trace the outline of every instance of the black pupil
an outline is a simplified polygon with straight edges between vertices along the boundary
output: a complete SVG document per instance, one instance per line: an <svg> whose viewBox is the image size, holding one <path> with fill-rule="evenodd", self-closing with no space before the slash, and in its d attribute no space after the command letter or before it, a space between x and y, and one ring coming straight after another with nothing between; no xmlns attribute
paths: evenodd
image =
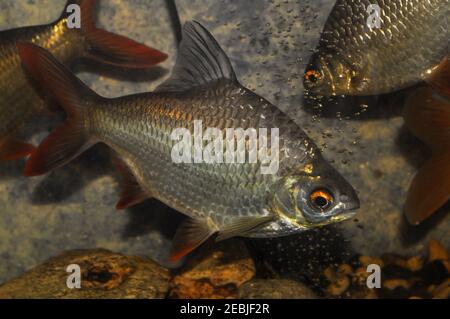
<svg viewBox="0 0 450 319"><path fill-rule="evenodd" d="M319 196L314 199L314 204L318 206L319 207L323 208L327 206L328 205L328 201L325 197Z"/></svg>
<svg viewBox="0 0 450 319"><path fill-rule="evenodd" d="M316 80L316 76L314 74L310 74L312 75L309 75L309 79L311 82L315 82Z"/></svg>

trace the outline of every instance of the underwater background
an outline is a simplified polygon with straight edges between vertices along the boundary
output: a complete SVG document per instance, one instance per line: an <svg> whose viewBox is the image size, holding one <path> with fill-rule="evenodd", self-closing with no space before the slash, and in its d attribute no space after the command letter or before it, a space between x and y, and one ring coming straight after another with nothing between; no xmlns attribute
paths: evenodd
<svg viewBox="0 0 450 319"><path fill-rule="evenodd" d="M210 30L230 58L240 82L291 115L323 151L324 156L347 178L357 191L362 203L355 219L313 232L280 239L246 241L252 249L290 273L310 262L306 257L327 251L334 255L346 250L366 255L379 255L384 253L413 254L423 251L430 239L437 239L446 247L450 247L450 205L446 205L435 215L418 227L408 226L402 211L408 188L417 169L428 154L426 147L408 132L401 116L404 92L368 99L360 98L355 101L347 98L338 101L337 105L320 106L305 99L302 85L304 69L319 39L322 28L334 4L332 0L288 1L284 0L262 1L226 0L220 1L193 0L177 2L181 22L197 19ZM176 227L184 217L156 200L151 200L123 212L116 211L115 207L119 194L119 179L112 167L106 147L96 146L68 165L46 176L34 178L22 178L23 160L0 164L0 284L64 251L74 249L99 247L126 254L147 256L164 265ZM107 97L116 97L134 93L151 91L169 75L177 53L177 43L171 17L165 0L100 1L98 25L110 31L125 35L169 54L169 60L151 70L129 72L93 64L78 66L77 75L95 91ZM1 0L0 5L0 30L49 23L58 18L65 4L63 0ZM24 133L37 145L60 120L55 117L41 116Z"/></svg>

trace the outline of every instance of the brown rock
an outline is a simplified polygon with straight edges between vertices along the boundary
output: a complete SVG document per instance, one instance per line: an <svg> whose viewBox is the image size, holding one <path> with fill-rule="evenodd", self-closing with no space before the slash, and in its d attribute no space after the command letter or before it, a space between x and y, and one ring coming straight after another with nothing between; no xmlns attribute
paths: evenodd
<svg viewBox="0 0 450 319"><path fill-rule="evenodd" d="M413 272L416 272L422 269L424 262L424 261L423 257L419 256L414 256L406 260L406 268L407 268Z"/></svg>
<svg viewBox="0 0 450 319"><path fill-rule="evenodd" d="M340 264L338 268L338 273L345 275L350 275L354 272L353 271L352 267L348 264Z"/></svg>
<svg viewBox="0 0 450 319"><path fill-rule="evenodd" d="M357 287L357 289L352 289L349 293L349 297L353 299L378 299L378 296L376 292L376 289L371 289L366 287L360 286L361 287Z"/></svg>
<svg viewBox="0 0 450 319"><path fill-rule="evenodd" d="M314 292L303 283L291 280L283 279L254 279L242 285L239 290L239 298L246 299L314 299L318 298Z"/></svg>
<svg viewBox="0 0 450 319"><path fill-rule="evenodd" d="M449 260L449 254L448 252L438 241L434 240L430 240L429 244L428 255L428 261L431 262L435 260L443 260L441 261Z"/></svg>
<svg viewBox="0 0 450 319"><path fill-rule="evenodd" d="M79 250L66 252L29 271L22 276L0 286L0 299L5 298L37 299L46 298L83 299L122 298L139 298L143 299L164 298L168 290L169 274L167 270L148 258L122 255L105 250L98 249L96 250ZM67 285L68 276L72 274L67 272L67 266L76 264L81 268L81 288L70 289Z"/></svg>
<svg viewBox="0 0 450 319"><path fill-rule="evenodd" d="M189 260L186 266L181 269L174 277L171 282L170 297L187 299L198 298L236 298L238 295L238 288L244 283L252 279L255 274L255 266L244 244L237 239L234 239L215 245L204 250L198 255Z"/></svg>
<svg viewBox="0 0 450 319"><path fill-rule="evenodd" d="M436 288L434 289L432 294L433 296L433 298L440 299L449 299L450 297L450 277Z"/></svg>
<svg viewBox="0 0 450 319"><path fill-rule="evenodd" d="M327 295L332 296L341 296L346 292L350 285L350 280L348 276L344 275L339 275L336 280L329 285L326 289L326 291Z"/></svg>
<svg viewBox="0 0 450 319"><path fill-rule="evenodd" d="M366 270L366 268L360 267L356 269L355 272L352 277L352 282L357 285L366 287L367 285L367 279L370 274Z"/></svg>
<svg viewBox="0 0 450 319"><path fill-rule="evenodd" d="M324 270L324 274L325 278L329 280L331 282L335 280L336 278L336 271L332 268L334 267L329 266Z"/></svg>
<svg viewBox="0 0 450 319"><path fill-rule="evenodd" d="M403 279L388 279L383 281L383 287L389 289L389 290L393 290L399 287L402 287L409 290L410 284L407 280Z"/></svg>
<svg viewBox="0 0 450 319"><path fill-rule="evenodd" d="M359 262L360 262L362 266L366 267L371 264L375 264L381 266L379 267L383 267L384 263L382 259L377 257L365 256L360 256L359 258Z"/></svg>

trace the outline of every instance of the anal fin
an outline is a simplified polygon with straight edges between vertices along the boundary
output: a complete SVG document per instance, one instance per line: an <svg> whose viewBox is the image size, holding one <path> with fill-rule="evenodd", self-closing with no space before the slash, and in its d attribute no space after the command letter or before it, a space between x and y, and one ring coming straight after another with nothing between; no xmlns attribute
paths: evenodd
<svg viewBox="0 0 450 319"><path fill-rule="evenodd" d="M143 190L136 179L133 174L129 169L126 163L116 155L112 159L113 164L119 172L122 178L123 189L121 194L120 199L116 206L117 209L122 210L138 204L151 197L147 192Z"/></svg>
<svg viewBox="0 0 450 319"><path fill-rule="evenodd" d="M170 254L170 261L174 263L176 262L191 252L198 247L217 231L217 228L206 220L201 220L197 219L189 218L181 224L177 231L173 240L172 247Z"/></svg>
<svg viewBox="0 0 450 319"><path fill-rule="evenodd" d="M0 140L0 161L9 161L17 159L28 156L35 148L32 144L26 143L22 141L12 137L7 137Z"/></svg>

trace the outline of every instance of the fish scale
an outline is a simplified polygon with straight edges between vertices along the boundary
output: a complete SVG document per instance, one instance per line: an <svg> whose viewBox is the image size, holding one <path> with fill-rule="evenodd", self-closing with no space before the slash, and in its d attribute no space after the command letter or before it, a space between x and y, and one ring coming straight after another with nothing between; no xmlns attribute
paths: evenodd
<svg viewBox="0 0 450 319"><path fill-rule="evenodd" d="M172 162L170 155L174 142L170 140L170 134L176 127L189 127L193 135L193 120L178 119L174 114L190 114L192 119L201 120L205 127L216 127L224 131L227 126L217 126L224 122L216 120L224 116L220 113L232 108L240 108L240 105L256 105L240 111L238 117L232 120L239 122L236 127L274 127L275 123L254 123L251 119L260 118L258 108L259 99L249 93L243 95L232 86L228 92L221 91L233 98L235 105L224 108L224 98L214 94L205 94L209 97L205 100L188 96L177 98L161 98L150 95L147 100L137 96L137 101L117 100L118 105L105 105L98 114L92 114L96 137L117 150L125 158L134 158L132 167L144 167L142 162L151 163L146 165L152 173L142 172L134 172L150 194L157 194L162 201L174 206L169 198L177 198L175 205L188 206L194 211L191 217L211 210L209 206L237 208L232 213L238 216L247 215L259 215L266 196L267 189L273 182L273 176L266 176L259 173L259 165L242 165L224 164L220 169L212 170L209 164L189 165L179 165ZM260 204L243 206L242 194L238 197L223 190L236 189L235 193L243 192L250 198L255 198ZM194 190L201 189L206 200L192 200L190 192L184 195L188 189ZM216 209L210 217L215 220L225 212L221 209ZM154 158L154 153L160 154L161 158ZM238 172L228 173L235 167ZM128 118L128 122L121 122L124 117ZM214 87L203 89L214 91ZM133 121L133 127L126 124ZM140 121L148 125L136 124ZM145 127L149 130L135 129ZM226 193L225 198L220 192ZM163 188L167 193L161 193ZM166 171L172 172L167 176ZM216 100L209 98L214 96ZM301 146L301 138L298 145ZM299 146L299 152L303 151ZM235 113L228 111L224 113ZM276 108L275 112L280 113Z"/></svg>
<svg viewBox="0 0 450 319"><path fill-rule="evenodd" d="M439 64L448 53L450 37L448 23L450 4L449 0L382 0L374 1L338 0L335 5L325 25L317 51L313 58L308 70L317 70L322 78L313 83L306 79L305 86L317 94L328 95L336 94L369 95L386 93L411 86L421 81L428 70ZM381 9L380 22L380 27L368 28L367 23L370 14L366 11L370 4L378 5Z"/></svg>

